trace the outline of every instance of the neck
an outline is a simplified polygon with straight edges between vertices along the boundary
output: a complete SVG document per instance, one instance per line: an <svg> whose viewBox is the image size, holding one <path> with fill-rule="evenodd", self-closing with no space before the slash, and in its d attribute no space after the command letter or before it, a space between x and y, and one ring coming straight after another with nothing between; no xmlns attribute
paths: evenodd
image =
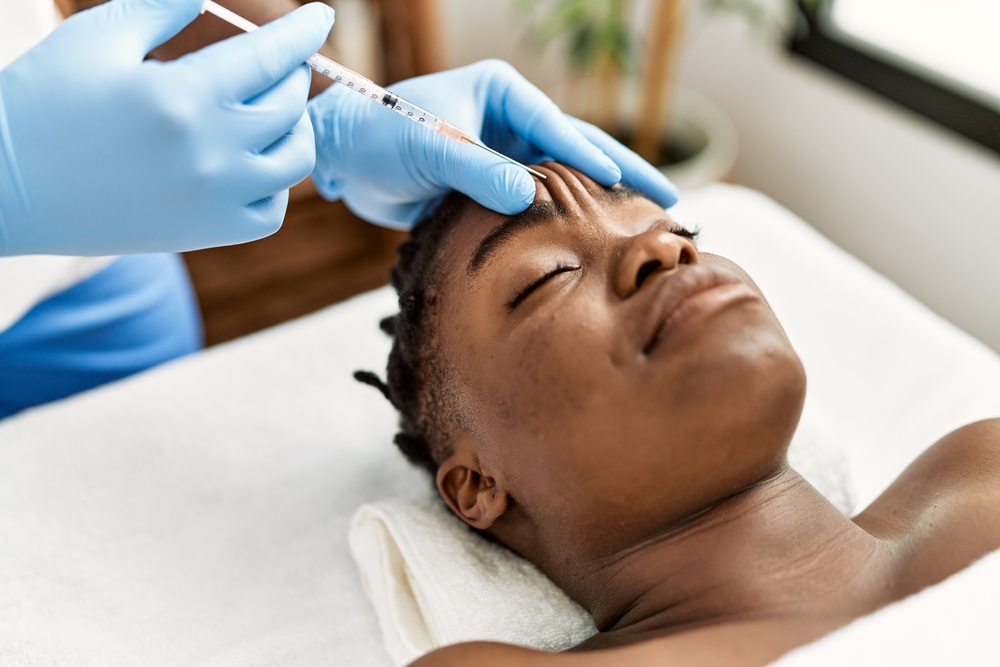
<svg viewBox="0 0 1000 667"><path fill-rule="evenodd" d="M672 531L604 559L588 568L576 590L580 602L590 610L601 633L595 641L602 645L629 643L703 625L787 617L859 616L880 606L879 570L885 563L879 542L842 515L796 472L786 470L708 509Z"/></svg>

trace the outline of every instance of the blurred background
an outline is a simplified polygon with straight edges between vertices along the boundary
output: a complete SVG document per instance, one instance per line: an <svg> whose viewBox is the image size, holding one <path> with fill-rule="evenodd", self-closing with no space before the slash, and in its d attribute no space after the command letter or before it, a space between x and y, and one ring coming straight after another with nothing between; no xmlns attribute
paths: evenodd
<svg viewBox="0 0 1000 667"><path fill-rule="evenodd" d="M749 186L769 195L952 322L1000 352L1000 78L1000 0L328 0L338 13L326 54L383 84L492 57L506 59L569 111L596 123L666 170L684 190L719 179ZM185 256L202 305L209 345L283 321L385 283L401 235L356 220L341 204L322 201L307 181L295 189L284 228L271 238L243 246L190 253ZM228 34L229 27L206 16L154 56L167 58ZM260 23L287 12L297 0L223 0L223 4ZM65 14L95 3L90 0L59 0Z"/></svg>

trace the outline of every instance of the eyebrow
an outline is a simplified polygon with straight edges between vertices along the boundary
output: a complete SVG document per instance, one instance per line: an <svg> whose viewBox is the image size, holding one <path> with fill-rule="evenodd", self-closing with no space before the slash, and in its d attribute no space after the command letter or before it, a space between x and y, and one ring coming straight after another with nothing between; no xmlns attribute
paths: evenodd
<svg viewBox="0 0 1000 667"><path fill-rule="evenodd" d="M516 235L526 230L554 221L566 213L565 207L556 202L546 201L542 202L534 202L524 211L509 217L489 232L478 244L470 260L467 270L470 275L474 275L480 271L496 253Z"/></svg>
<svg viewBox="0 0 1000 667"><path fill-rule="evenodd" d="M478 244L468 264L467 271L470 276L477 274L501 248L510 242L517 234L540 225L552 222L566 214L566 208L558 202L550 201L533 202L525 211L509 217L490 231ZM604 200L623 201L644 196L634 189L622 186L617 186L604 190Z"/></svg>

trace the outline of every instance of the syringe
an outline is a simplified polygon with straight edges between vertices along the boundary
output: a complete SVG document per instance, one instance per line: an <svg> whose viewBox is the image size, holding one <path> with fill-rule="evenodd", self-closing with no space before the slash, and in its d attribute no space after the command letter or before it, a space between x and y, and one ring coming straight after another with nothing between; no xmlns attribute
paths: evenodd
<svg viewBox="0 0 1000 667"><path fill-rule="evenodd" d="M542 179L546 179L545 175L508 157L484 144L477 139L446 120L418 106L407 101L359 74L317 53L306 60L305 64L315 71L367 97L373 102L378 103L427 128L454 140L477 146L504 160L520 167ZM247 32L255 31L260 27L211 0L206 0L202 8L202 14L206 11Z"/></svg>

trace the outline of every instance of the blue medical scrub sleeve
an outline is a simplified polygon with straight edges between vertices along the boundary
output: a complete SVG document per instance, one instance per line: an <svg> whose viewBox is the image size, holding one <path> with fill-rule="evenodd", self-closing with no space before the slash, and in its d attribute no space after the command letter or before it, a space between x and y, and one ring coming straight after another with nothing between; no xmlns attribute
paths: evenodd
<svg viewBox="0 0 1000 667"><path fill-rule="evenodd" d="M0 334L0 419L28 407L51 401L122 378L155 365L195 351L202 346L201 322L196 300L184 264L177 255L156 255L124 256L88 279L38 304L11 328Z"/></svg>

